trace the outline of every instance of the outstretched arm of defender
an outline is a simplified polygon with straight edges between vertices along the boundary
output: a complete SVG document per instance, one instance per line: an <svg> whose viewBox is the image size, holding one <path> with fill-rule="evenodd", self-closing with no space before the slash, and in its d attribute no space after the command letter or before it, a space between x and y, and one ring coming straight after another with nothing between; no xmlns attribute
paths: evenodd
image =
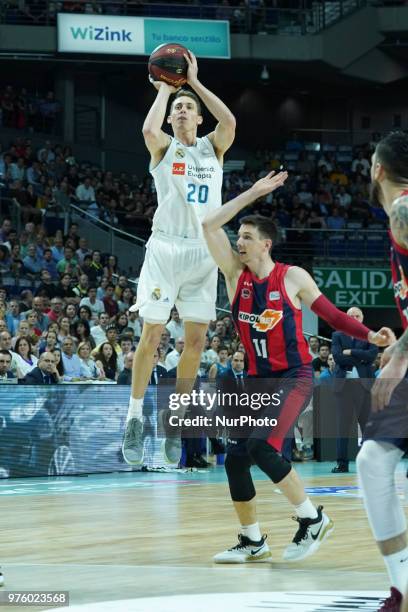
<svg viewBox="0 0 408 612"><path fill-rule="evenodd" d="M237 215L242 209L251 204L257 199L273 191L284 184L287 177L287 172L281 172L276 175L272 172L265 177L256 182L252 187L224 205L206 216L202 222L203 232L209 249L218 266L223 273L229 286L234 288L234 282L237 277L244 267L240 261L238 255L233 249L227 236L222 227Z"/></svg>
<svg viewBox="0 0 408 612"><path fill-rule="evenodd" d="M304 269L297 267L291 267L286 276L297 292L298 298L306 304L311 310L335 329L355 338L372 343L378 346L387 346L393 342L395 337L391 329L384 327L377 332L373 332L361 323L336 308L320 291L312 277Z"/></svg>
<svg viewBox="0 0 408 612"><path fill-rule="evenodd" d="M197 61L193 53L189 50L189 54L184 56L188 64L187 81L190 86L203 102L208 110L218 121L215 131L208 135L219 156L221 156L230 148L235 136L236 121L234 116L227 106L213 93L204 86L198 79L198 68Z"/></svg>

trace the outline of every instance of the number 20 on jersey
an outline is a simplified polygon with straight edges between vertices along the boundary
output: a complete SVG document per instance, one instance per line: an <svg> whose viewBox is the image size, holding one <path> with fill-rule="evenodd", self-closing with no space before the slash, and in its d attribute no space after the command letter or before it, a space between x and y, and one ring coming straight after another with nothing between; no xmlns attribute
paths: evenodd
<svg viewBox="0 0 408 612"><path fill-rule="evenodd" d="M187 185L187 202L191 204L206 204L208 201L208 197L209 189L207 185L199 185L191 183Z"/></svg>

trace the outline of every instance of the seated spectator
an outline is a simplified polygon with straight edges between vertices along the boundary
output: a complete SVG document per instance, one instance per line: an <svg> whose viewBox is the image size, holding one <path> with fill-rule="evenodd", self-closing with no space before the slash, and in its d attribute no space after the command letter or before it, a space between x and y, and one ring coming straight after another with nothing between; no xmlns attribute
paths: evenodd
<svg viewBox="0 0 408 612"><path fill-rule="evenodd" d="M36 295L44 298L45 297L51 300L52 299L57 296L58 292L56 287L48 270L43 268L40 273L40 280L41 282L37 289L35 293Z"/></svg>
<svg viewBox="0 0 408 612"><path fill-rule="evenodd" d="M184 336L184 325L179 316L178 310L174 307L171 312L171 320L167 323L166 328L170 333L172 339L174 340L178 337Z"/></svg>
<svg viewBox="0 0 408 612"><path fill-rule="evenodd" d="M312 361L312 365L314 373L315 378L319 378L323 370L329 368L328 361L328 357L330 353L330 347L326 344L321 344L319 351L319 356Z"/></svg>
<svg viewBox="0 0 408 612"><path fill-rule="evenodd" d="M59 279L59 274L57 269L57 265L54 259L53 260L52 252L51 248L45 248L42 263L42 269L47 270L50 276L51 280L55 281Z"/></svg>
<svg viewBox="0 0 408 612"><path fill-rule="evenodd" d="M184 337L176 338L174 350L169 353L166 358L166 369L171 370L177 367L179 361L182 353L184 349Z"/></svg>
<svg viewBox="0 0 408 612"><path fill-rule="evenodd" d="M51 248L53 258L56 263L58 263L62 260L64 259L64 244L62 235L59 235L57 233L54 239L54 244Z"/></svg>
<svg viewBox="0 0 408 612"><path fill-rule="evenodd" d="M57 322L60 317L62 313L64 303L62 297L58 296L51 299L50 308L46 313L51 323L52 322Z"/></svg>
<svg viewBox="0 0 408 612"><path fill-rule="evenodd" d="M65 303L76 303L77 297L74 292L72 288L72 276L68 273L63 273L60 282L57 286L57 295L65 300Z"/></svg>
<svg viewBox="0 0 408 612"><path fill-rule="evenodd" d="M117 257L114 255L109 255L107 262L103 269L104 276L108 278L110 282L112 282L112 278L118 275L118 264Z"/></svg>
<svg viewBox="0 0 408 612"><path fill-rule="evenodd" d="M12 337L9 331L6 329L0 332L0 350L7 351L10 353L11 359L11 370L16 377L17 373L17 364L16 353L12 349Z"/></svg>
<svg viewBox="0 0 408 612"><path fill-rule="evenodd" d="M95 360L91 358L91 345L86 341L79 343L78 350L78 355L82 364L84 376L88 379L103 379L104 377L102 371L98 367L95 362Z"/></svg>
<svg viewBox="0 0 408 612"><path fill-rule="evenodd" d="M109 323L109 318L107 313L101 312L98 318L98 325L91 327L90 332L96 346L98 346L107 341L106 332L106 328Z"/></svg>
<svg viewBox="0 0 408 612"><path fill-rule="evenodd" d="M78 319L77 310L77 305L72 303L68 303L63 310L64 315L69 319L71 327L75 323L76 323Z"/></svg>
<svg viewBox="0 0 408 612"><path fill-rule="evenodd" d="M22 314L22 320L27 319L27 315L31 312L35 312L36 316L36 326L40 331L41 333L47 330L49 325L50 321L48 317L44 312L44 301L43 297L39 296L34 296L32 303L32 309L23 313Z"/></svg>
<svg viewBox="0 0 408 612"><path fill-rule="evenodd" d="M240 351L236 351L232 356L231 361L231 367L226 369L219 375L219 379L224 379L229 378L237 380L237 379L246 378L247 374L245 370L245 354Z"/></svg>
<svg viewBox="0 0 408 612"><path fill-rule="evenodd" d="M329 384L333 383L335 377L334 375L335 365L336 365L332 354L330 353L328 356L327 361L328 367L323 369L320 374L319 379L319 384Z"/></svg>
<svg viewBox="0 0 408 612"><path fill-rule="evenodd" d="M83 264L84 259L87 255L91 256L92 252L91 250L87 248L87 243L86 238L82 237L80 237L78 241L79 247L76 251L76 257L80 266Z"/></svg>
<svg viewBox="0 0 408 612"><path fill-rule="evenodd" d="M220 345L218 353L218 361L212 364L208 372L208 380L214 380L221 375L227 370L231 367L230 360L227 347L223 345Z"/></svg>
<svg viewBox="0 0 408 612"><path fill-rule="evenodd" d="M83 273L79 276L79 281L77 285L73 287L73 291L77 297L79 302L88 295L89 284L89 280L87 275Z"/></svg>
<svg viewBox="0 0 408 612"><path fill-rule="evenodd" d="M88 203L95 202L95 191L92 185L91 177L86 177L83 182L78 185L75 192L76 198L81 202Z"/></svg>
<svg viewBox="0 0 408 612"><path fill-rule="evenodd" d="M88 306L84 305L79 307L78 314L78 319L87 321L91 327L92 318L92 314L91 310Z"/></svg>
<svg viewBox="0 0 408 612"><path fill-rule="evenodd" d="M63 339L61 346L61 357L64 373L63 380L68 382L85 379L85 371L80 359L74 351L74 341L69 335Z"/></svg>
<svg viewBox="0 0 408 612"><path fill-rule="evenodd" d="M43 268L43 259L38 256L37 251L35 245L29 244L27 251L27 255L23 259L23 264L26 271L28 275L32 278L37 278Z"/></svg>
<svg viewBox="0 0 408 612"><path fill-rule="evenodd" d="M45 337L42 338L39 345L39 352L40 356L43 352L51 352L58 347L58 339L57 334L54 330L49 330L45 333Z"/></svg>
<svg viewBox="0 0 408 612"><path fill-rule="evenodd" d="M56 368L60 377L60 381L63 380L64 372L63 364L62 359L62 352L60 348L56 348L51 351L55 358Z"/></svg>
<svg viewBox="0 0 408 612"><path fill-rule="evenodd" d="M319 350L320 344L319 339L318 337L313 335L314 336L310 336L308 340L309 352L313 359L315 359L319 357Z"/></svg>
<svg viewBox="0 0 408 612"><path fill-rule="evenodd" d="M118 303L119 312L126 312L133 304L133 300L135 295L133 291L130 287L125 287L121 292L120 298L118 300L117 305Z"/></svg>
<svg viewBox="0 0 408 612"><path fill-rule="evenodd" d="M118 313L115 318L116 327L119 334L120 335L122 334L124 330L128 328L128 318L126 314L127 313L121 312L123 313Z"/></svg>
<svg viewBox="0 0 408 612"><path fill-rule="evenodd" d="M30 332L29 324L26 320L22 320L19 324L16 335L13 337L12 342L14 348L19 337L20 338L25 338L29 341L31 346L35 346L38 342L38 336L34 333Z"/></svg>
<svg viewBox="0 0 408 612"><path fill-rule="evenodd" d="M327 219L327 228L331 230L340 230L345 228L345 220L341 212L337 207L333 207L331 214Z"/></svg>
<svg viewBox="0 0 408 612"><path fill-rule="evenodd" d="M56 366L56 362L55 355L51 352L47 352L42 353L38 361L38 365L29 372L26 375L22 382L23 384L32 385L46 385L57 384L60 380L60 376Z"/></svg>
<svg viewBox="0 0 408 612"><path fill-rule="evenodd" d="M16 335L17 330L20 322L24 318L20 312L19 304L17 300L14 299L9 302L8 306L8 310L5 315L5 320L9 331L12 336Z"/></svg>
<svg viewBox="0 0 408 612"><path fill-rule="evenodd" d="M40 336L41 338L42 332L38 324L38 319L37 314L35 310L30 310L25 313L27 322L29 327L29 333L31 337L37 336L38 340L39 340Z"/></svg>
<svg viewBox="0 0 408 612"><path fill-rule="evenodd" d="M68 337L71 337L71 324L70 320L66 315L62 315L58 320L59 330L58 336L58 340L61 345L63 344L63 340Z"/></svg>
<svg viewBox="0 0 408 612"><path fill-rule="evenodd" d="M101 261L101 252L95 249L92 253L92 258L89 270L87 272L89 279L91 283L97 283L102 278L103 274L103 267ZM83 271L85 271L84 268L83 266Z"/></svg>
<svg viewBox="0 0 408 612"><path fill-rule="evenodd" d="M88 343L93 350L96 345L94 339L91 334L89 325L88 321L84 320L78 320L73 324L72 329L72 334L76 339L78 343Z"/></svg>
<svg viewBox="0 0 408 612"><path fill-rule="evenodd" d="M139 339L141 336L142 332L143 322L140 316L138 311L129 311L127 312L128 318L128 327L132 328L134 332L135 337Z"/></svg>
<svg viewBox="0 0 408 612"><path fill-rule="evenodd" d="M9 350L0 349L0 384L17 382L17 378L15 374L11 370L12 355Z"/></svg>
<svg viewBox="0 0 408 612"><path fill-rule="evenodd" d="M210 342L210 346L206 352L207 359L212 365L212 363L216 363L218 360L218 353L221 342L219 336L215 335L211 338Z"/></svg>
<svg viewBox="0 0 408 612"><path fill-rule="evenodd" d="M116 301L113 296L114 294L114 289L115 289L113 284L109 283L106 287L105 292L105 296L102 301L105 309L111 319L117 315L119 310L118 305Z"/></svg>
<svg viewBox="0 0 408 612"><path fill-rule="evenodd" d="M94 357L96 364L103 373L108 380L116 381L118 375L117 368L117 355L110 342L104 342L99 348L95 354Z"/></svg>
<svg viewBox="0 0 408 612"><path fill-rule="evenodd" d="M118 371L121 372L124 366L125 360L127 354L133 351L133 344L131 339L128 336L124 335L119 337L120 352L118 355L118 364L117 362Z"/></svg>
<svg viewBox="0 0 408 612"><path fill-rule="evenodd" d="M38 358L32 353L32 346L30 340L24 337L19 337L16 341L15 346L16 360L18 376L19 379L23 379L29 372L37 366Z"/></svg>
<svg viewBox="0 0 408 612"><path fill-rule="evenodd" d="M122 385L131 385L132 379L132 370L133 364L134 352L130 351L126 355L124 359L124 366L122 370L119 374L117 380L117 384Z"/></svg>
<svg viewBox="0 0 408 612"><path fill-rule="evenodd" d="M57 270L59 274L63 274L67 273L73 276L78 276L79 272L79 266L77 261L74 256L74 251L72 247L66 245L64 249L64 256L57 264Z"/></svg>
<svg viewBox="0 0 408 612"><path fill-rule="evenodd" d="M103 312L105 312L105 308L103 302L97 299L96 294L97 290L96 286L90 286L88 289L88 297L81 299L80 306L86 305L90 308L92 315L92 320L98 320L99 315Z"/></svg>

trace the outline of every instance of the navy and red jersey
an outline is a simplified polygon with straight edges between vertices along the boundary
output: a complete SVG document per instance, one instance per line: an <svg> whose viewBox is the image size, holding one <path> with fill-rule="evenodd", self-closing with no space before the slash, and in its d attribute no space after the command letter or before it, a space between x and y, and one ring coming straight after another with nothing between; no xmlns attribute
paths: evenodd
<svg viewBox="0 0 408 612"><path fill-rule="evenodd" d="M302 314L301 309L296 308L287 294L284 283L284 279L289 266L275 261L275 266L267 278L259 279L246 268L241 272L232 305L232 315L237 331L246 351L249 363L248 374L254 376L262 376L267 377L269 373L302 366L311 362L308 346L304 338L302 328Z"/></svg>
<svg viewBox="0 0 408 612"><path fill-rule="evenodd" d="M395 299L401 318L403 330L408 328L408 250L397 244L390 231L391 247L391 268ZM403 191L401 196L408 196L408 191Z"/></svg>

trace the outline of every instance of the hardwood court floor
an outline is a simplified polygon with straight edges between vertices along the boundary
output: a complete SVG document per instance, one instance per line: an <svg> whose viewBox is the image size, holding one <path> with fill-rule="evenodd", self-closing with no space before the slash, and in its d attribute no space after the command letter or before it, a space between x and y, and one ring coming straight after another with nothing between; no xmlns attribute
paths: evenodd
<svg viewBox="0 0 408 612"><path fill-rule="evenodd" d="M272 563L237 566L213 565L213 554L236 544L237 524L229 498L223 467L214 467L207 471L180 473L129 473L79 477L7 480L0 481L0 504L2 521L1 562L6 579L6 590L69 590L72 605L115 600L118 611L131 609L118 600L181 594L276 591L387 591L388 583L382 561L373 542L357 487L355 474L337 475L329 473L333 464L311 462L297 467L316 505L322 503L335 524L335 530L316 555L298 564L284 563L281 559L283 550L293 537L297 524L291 521L292 510L285 499L260 471L254 471L258 496L259 519L263 532L267 533L273 556ZM401 471L398 475L402 491L404 475ZM148 607L138 609L151 612Z"/></svg>

